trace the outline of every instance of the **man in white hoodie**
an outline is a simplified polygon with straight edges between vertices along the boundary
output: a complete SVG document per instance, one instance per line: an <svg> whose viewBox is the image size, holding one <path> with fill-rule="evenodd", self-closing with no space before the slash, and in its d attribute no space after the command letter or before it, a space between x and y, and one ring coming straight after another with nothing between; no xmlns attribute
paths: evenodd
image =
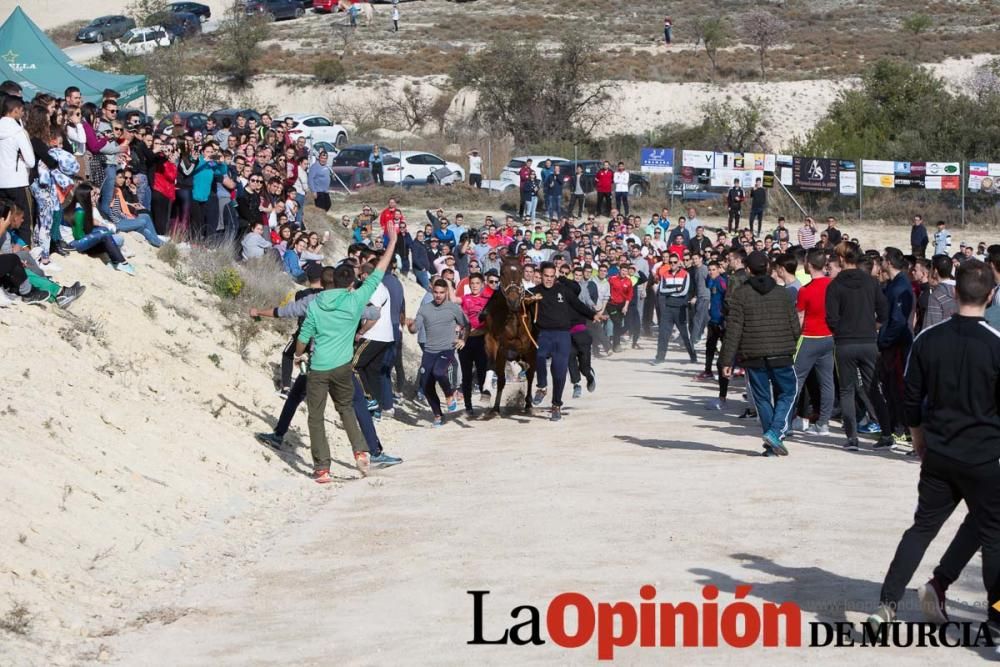
<svg viewBox="0 0 1000 667"><path fill-rule="evenodd" d="M24 101L17 97L4 96L0 105L0 162L0 197L11 200L24 212L30 222L33 217L34 208L29 189L29 172L35 165L36 160L29 136L21 124L24 113ZM30 244L31 239L26 237L25 242Z"/></svg>
<svg viewBox="0 0 1000 667"><path fill-rule="evenodd" d="M629 203L628 198L629 192L630 174L625 168L624 162L620 161L617 166L617 170L614 174L613 178L615 198L615 207L624 212L625 216L629 215Z"/></svg>

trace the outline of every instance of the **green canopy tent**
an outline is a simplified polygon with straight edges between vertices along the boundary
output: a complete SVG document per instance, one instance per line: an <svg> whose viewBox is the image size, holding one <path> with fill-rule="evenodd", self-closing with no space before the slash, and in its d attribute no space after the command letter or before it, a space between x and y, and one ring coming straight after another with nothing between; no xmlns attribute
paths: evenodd
<svg viewBox="0 0 1000 667"><path fill-rule="evenodd" d="M75 86L80 89L84 100L100 104L104 89L114 89L121 95L119 102L123 104L146 96L146 77L139 75L118 75L88 69L73 60L53 43L43 31L17 6L0 28L0 80L8 79L17 83L22 87L25 99L31 99L37 92L44 92L60 98L67 87Z"/></svg>

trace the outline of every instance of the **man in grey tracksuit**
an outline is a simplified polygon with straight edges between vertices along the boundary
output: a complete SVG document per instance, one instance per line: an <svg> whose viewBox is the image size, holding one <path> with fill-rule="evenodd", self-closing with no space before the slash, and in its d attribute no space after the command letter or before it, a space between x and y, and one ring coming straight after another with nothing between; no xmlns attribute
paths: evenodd
<svg viewBox="0 0 1000 667"><path fill-rule="evenodd" d="M796 306L802 331L794 360L794 368L796 379L796 401L801 408L803 400L802 393L810 373L814 371L819 390L819 417L817 422L808 429L811 434L829 435L829 424L834 406L834 339L826 320L826 293L831 279L823 274L828 259L823 249L812 249L806 257L806 268L813 280L797 292ZM804 410L799 410L797 414L803 414Z"/></svg>
<svg viewBox="0 0 1000 667"><path fill-rule="evenodd" d="M710 297L710 292L706 282L708 275L708 268L704 263L703 257L699 254L692 254L691 259L692 263L689 272L693 283L692 287L695 297L695 302L689 308L690 334L692 345L697 347L705 331L709 319Z"/></svg>

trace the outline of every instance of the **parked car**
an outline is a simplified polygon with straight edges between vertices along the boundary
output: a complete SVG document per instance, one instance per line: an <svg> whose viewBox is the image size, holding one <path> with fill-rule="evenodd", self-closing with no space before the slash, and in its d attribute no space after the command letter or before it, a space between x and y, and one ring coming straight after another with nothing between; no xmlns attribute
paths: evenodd
<svg viewBox="0 0 1000 667"><path fill-rule="evenodd" d="M252 118L259 124L261 120L261 115L256 110L250 109L241 109L229 108L214 111L208 116L215 120L217 127L221 128L223 119L229 117L232 127L236 127L236 116L241 113L248 121Z"/></svg>
<svg viewBox="0 0 1000 667"><path fill-rule="evenodd" d="M204 131L208 118L206 114L198 112L180 112L178 113L187 132L193 132L197 130ZM173 125L173 116L176 114L166 114L157 125L155 130L157 134L161 134Z"/></svg>
<svg viewBox="0 0 1000 667"><path fill-rule="evenodd" d="M409 184L444 182L437 175L438 169L447 168L457 177L453 180L463 181L465 177L464 169L456 163L446 161L442 158L434 154L420 151L400 151L389 155L383 159L383 175L386 182Z"/></svg>
<svg viewBox="0 0 1000 667"><path fill-rule="evenodd" d="M372 151L373 144L361 144L359 145L352 145L341 148L330 164L335 167L344 166L356 166L369 168L368 159ZM380 152L386 156L392 155L392 151L384 147L380 146Z"/></svg>
<svg viewBox="0 0 1000 667"><path fill-rule="evenodd" d="M296 19L304 16L305 11L297 0L249 0L245 5L245 12L249 15L257 14L265 17L269 20L273 21L285 19Z"/></svg>
<svg viewBox="0 0 1000 667"><path fill-rule="evenodd" d="M348 139L347 129L341 125L334 124L330 119L324 116L315 114L285 114L275 116L274 125L284 125L285 118L291 118L293 122L291 137L295 139L301 136L305 136L309 142L324 141L339 146L345 145Z"/></svg>
<svg viewBox="0 0 1000 667"><path fill-rule="evenodd" d="M313 3L312 8L315 13L333 13L337 11L339 5L338 0L314 0Z"/></svg>
<svg viewBox="0 0 1000 667"><path fill-rule="evenodd" d="M172 42L180 39L184 39L191 36L201 34L202 30L201 22L195 14L188 12L161 12L150 17L150 22L162 26L167 30Z"/></svg>
<svg viewBox="0 0 1000 667"><path fill-rule="evenodd" d="M195 15L202 21L206 21L211 18L211 8L207 5L195 2L182 1L171 3L168 7L169 11L177 13L190 13Z"/></svg>
<svg viewBox="0 0 1000 667"><path fill-rule="evenodd" d="M106 41L102 43L102 51L106 54L111 54L119 52L134 56L147 54L152 52L159 47L171 46L172 41L171 36L163 26L157 25L143 28L135 28L127 32L120 38L113 41Z"/></svg>
<svg viewBox="0 0 1000 667"><path fill-rule="evenodd" d="M576 172L576 165L582 166L584 170L583 187L586 194L590 194L595 191L594 177L603 164L603 160L588 160L574 161L570 160L560 161L553 160L553 166L558 164L565 184L571 185ZM629 189L630 198L637 199L650 193L650 183L648 177L639 171L630 170Z"/></svg>
<svg viewBox="0 0 1000 667"><path fill-rule="evenodd" d="M538 177L541 178L541 168L545 160L549 159L554 162L567 162L567 158L545 155L533 155L529 156L521 156L512 158L505 168L500 172L500 180L511 183L510 187L520 187L520 181L519 171L524 165L528 159L532 159L532 167Z"/></svg>
<svg viewBox="0 0 1000 667"><path fill-rule="evenodd" d="M77 32L76 41L91 43L97 43L115 39L120 37L130 30L136 27L135 21L127 16L119 15L109 15L96 18Z"/></svg>
<svg viewBox="0 0 1000 667"><path fill-rule="evenodd" d="M346 185L349 190L356 191L372 187L376 185L369 169L362 167L353 166L355 167L333 167L331 170L336 177L331 179L330 191L344 193Z"/></svg>
<svg viewBox="0 0 1000 667"><path fill-rule="evenodd" d="M331 158L335 157L338 153L336 146L328 142L322 141L312 143L309 154L310 156L310 163L314 162L320 153L325 151Z"/></svg>

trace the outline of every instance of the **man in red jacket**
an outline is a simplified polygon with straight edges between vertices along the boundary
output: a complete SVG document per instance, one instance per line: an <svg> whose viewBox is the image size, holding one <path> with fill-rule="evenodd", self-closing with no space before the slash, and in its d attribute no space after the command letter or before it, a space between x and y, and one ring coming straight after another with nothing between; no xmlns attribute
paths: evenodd
<svg viewBox="0 0 1000 667"><path fill-rule="evenodd" d="M529 157L518 171L519 180L519 184L523 184L526 180L530 178L533 172L532 161ZM519 219L523 219L524 215L524 210L526 202L522 196L518 215Z"/></svg>
<svg viewBox="0 0 1000 667"><path fill-rule="evenodd" d="M609 215L612 204L612 194L614 173L608 161L604 161L602 167L595 173L595 188L597 195L596 213L601 216L604 204L606 202Z"/></svg>
<svg viewBox="0 0 1000 667"><path fill-rule="evenodd" d="M399 222L405 222L405 218L402 213L402 211L397 208L397 203L395 198L390 197L388 201L388 206L381 213L379 217L380 226L384 233L394 221L397 210L400 215Z"/></svg>
<svg viewBox="0 0 1000 667"><path fill-rule="evenodd" d="M614 352L620 352L621 337L624 331L624 321L633 296L633 283L627 274L627 268L631 265L625 261L621 265L617 274L609 278L610 297L607 306L607 313L611 320L613 327L612 342Z"/></svg>

